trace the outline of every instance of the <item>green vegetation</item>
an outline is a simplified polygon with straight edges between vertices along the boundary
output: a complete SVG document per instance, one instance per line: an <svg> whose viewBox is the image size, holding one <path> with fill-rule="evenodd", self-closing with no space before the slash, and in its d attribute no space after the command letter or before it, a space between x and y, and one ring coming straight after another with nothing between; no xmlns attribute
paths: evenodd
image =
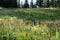
<svg viewBox="0 0 60 40"><path fill-rule="evenodd" d="M45 8L37 9L33 8L35 9L3 9L5 10L1 9L0 12L0 40L60 40L60 22L55 23L55 21L60 20L60 9L58 8ZM53 23L48 23L45 21L49 21Z"/></svg>
<svg viewBox="0 0 60 40"><path fill-rule="evenodd" d="M34 21L35 20L40 20L38 21L45 20L53 20L51 21L56 20L60 20L60 9L58 8L49 8L51 9L47 8L42 8L38 9L6 9L2 10L4 9L0 10L0 15L3 16L1 15L5 16L9 16L7 15L12 16L17 16L15 17L20 18L30 20Z"/></svg>
<svg viewBox="0 0 60 40"><path fill-rule="evenodd" d="M57 30L60 30L59 28L56 24L52 23L54 24L47 24L49 25L45 24L47 23L34 25L30 24L31 23L26 21L28 20L24 21L23 19L18 19L15 17L9 17L3 18L4 17L0 18L0 40L50 40L48 39L53 40L59 40L60 35L59 37L59 31ZM27 23L28 23L28 24L27 25ZM39 26L38 27L38 25L39 25ZM57 25L59 26L60 25Z"/></svg>

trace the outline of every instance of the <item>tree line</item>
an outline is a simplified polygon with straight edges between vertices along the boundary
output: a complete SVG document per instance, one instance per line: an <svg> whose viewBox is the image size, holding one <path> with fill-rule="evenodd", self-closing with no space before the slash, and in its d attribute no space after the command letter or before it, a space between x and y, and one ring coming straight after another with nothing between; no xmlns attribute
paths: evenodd
<svg viewBox="0 0 60 40"><path fill-rule="evenodd" d="M45 1L44 0L37 0L35 4L33 3L33 0L31 0L30 5L29 5L28 0L25 0L25 3L24 4L23 3L19 4L17 3L17 0L0 0L0 6L2 6L8 8L8 7L11 7L12 8L13 7L14 8L60 7L60 0L45 0ZM45 2L46 1L46 2Z"/></svg>
<svg viewBox="0 0 60 40"><path fill-rule="evenodd" d="M16 0L0 0L0 5L1 7L10 8L8 7L12 8L16 7L15 8L17 7L17 3Z"/></svg>
<svg viewBox="0 0 60 40"><path fill-rule="evenodd" d="M60 0L44 0L46 1L42 0L37 0L35 5L34 3L33 5L33 0L31 0L30 6L31 8L40 7L56 7L54 8L59 7L60 7ZM28 0L26 0L27 2L28 5Z"/></svg>

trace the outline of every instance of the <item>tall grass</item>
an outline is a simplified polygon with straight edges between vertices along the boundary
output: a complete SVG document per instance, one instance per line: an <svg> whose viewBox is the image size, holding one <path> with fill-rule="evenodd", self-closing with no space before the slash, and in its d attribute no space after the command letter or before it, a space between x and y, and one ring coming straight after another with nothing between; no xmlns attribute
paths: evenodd
<svg viewBox="0 0 60 40"><path fill-rule="evenodd" d="M18 19L15 17L8 17L6 18L0 18L0 40L59 40L59 31L58 31L59 29L60 31L59 26L58 24L51 23L53 24L42 23L40 25L37 21L35 25L34 26L34 22L33 25L31 21L24 20L22 19Z"/></svg>
<svg viewBox="0 0 60 40"><path fill-rule="evenodd" d="M58 9L45 9L41 8L43 9L39 8L40 9L6 9L2 10L4 9L0 10L0 15L3 16L1 15L6 16L16 16L18 18L30 20L34 21L37 20L41 21L41 20L45 21L43 20L55 20L53 21L58 20L60 20L60 9L56 8Z"/></svg>
<svg viewBox="0 0 60 40"><path fill-rule="evenodd" d="M2 10L4 9L0 10L0 40L59 40L60 38L60 22L57 22L55 21L60 20L60 9L56 8L58 9L6 9Z"/></svg>

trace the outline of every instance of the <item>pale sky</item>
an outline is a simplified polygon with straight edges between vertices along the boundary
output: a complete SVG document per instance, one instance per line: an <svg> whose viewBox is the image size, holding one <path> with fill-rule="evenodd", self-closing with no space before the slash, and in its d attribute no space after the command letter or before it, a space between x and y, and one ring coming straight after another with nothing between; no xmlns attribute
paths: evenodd
<svg viewBox="0 0 60 40"><path fill-rule="evenodd" d="M20 0L20 4L22 1L24 4L25 0ZM31 1L32 0L28 0L29 5ZM34 5L36 1L37 0L33 0Z"/></svg>

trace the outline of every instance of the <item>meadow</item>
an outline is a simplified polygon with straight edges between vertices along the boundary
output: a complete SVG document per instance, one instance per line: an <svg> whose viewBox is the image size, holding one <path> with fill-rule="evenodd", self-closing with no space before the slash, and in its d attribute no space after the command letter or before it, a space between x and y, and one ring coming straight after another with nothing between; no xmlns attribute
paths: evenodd
<svg viewBox="0 0 60 40"><path fill-rule="evenodd" d="M37 9L33 8L35 9L0 9L0 40L59 40L60 38L60 20L59 22L60 18L60 9L58 8L50 9L52 8L48 8L44 9L46 8L41 8Z"/></svg>

